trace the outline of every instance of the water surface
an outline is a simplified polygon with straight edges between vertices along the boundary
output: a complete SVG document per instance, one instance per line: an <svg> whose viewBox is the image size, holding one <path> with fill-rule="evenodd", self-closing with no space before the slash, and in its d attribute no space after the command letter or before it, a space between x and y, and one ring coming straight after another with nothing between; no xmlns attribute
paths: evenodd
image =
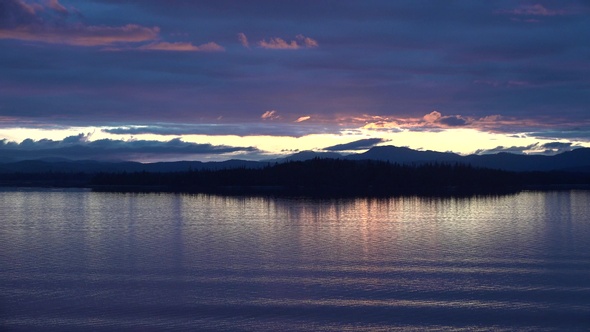
<svg viewBox="0 0 590 332"><path fill-rule="evenodd" d="M194 195L97 193L79 190L4 190L0 191L0 326L6 330L40 331L113 330L148 331L173 330L296 331L476 330L590 330L590 193L586 191L524 192L516 195L463 198L416 198L321 200Z"/></svg>

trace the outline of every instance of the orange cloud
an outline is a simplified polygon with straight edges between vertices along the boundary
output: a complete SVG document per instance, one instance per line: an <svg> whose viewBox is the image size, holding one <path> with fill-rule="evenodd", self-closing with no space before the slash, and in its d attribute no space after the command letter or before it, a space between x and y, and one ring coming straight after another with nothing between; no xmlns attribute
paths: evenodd
<svg viewBox="0 0 590 332"><path fill-rule="evenodd" d="M294 122L298 123L309 120L312 117L310 116L302 116L300 117Z"/></svg>

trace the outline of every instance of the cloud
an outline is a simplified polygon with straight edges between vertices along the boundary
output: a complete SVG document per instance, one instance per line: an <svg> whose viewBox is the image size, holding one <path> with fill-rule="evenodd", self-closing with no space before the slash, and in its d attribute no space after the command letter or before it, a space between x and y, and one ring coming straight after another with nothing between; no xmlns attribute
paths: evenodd
<svg viewBox="0 0 590 332"><path fill-rule="evenodd" d="M29 4L20 0L4 0L3 9L0 13L0 39L14 39L39 42L80 46L94 46L109 45L114 43L129 42L133 43L149 41L157 38L160 31L158 27L145 27L133 24L115 27L107 26L91 26L78 22L71 22L64 19L62 14L69 14L68 10L57 1L49 1L46 7L39 4ZM46 14L50 12L58 12L60 16L53 16Z"/></svg>
<svg viewBox="0 0 590 332"><path fill-rule="evenodd" d="M432 112L424 116L423 118L426 123L436 125L443 127L453 127L462 126L466 125L470 120L466 119L459 115L443 116L440 112L436 111L432 111Z"/></svg>
<svg viewBox="0 0 590 332"><path fill-rule="evenodd" d="M136 48L142 50L177 51L224 51L223 47L213 42L197 46L186 42L168 42L160 40L160 28L156 26L152 27L147 27L136 24L128 24L121 26L93 25L87 25L82 22L73 22L67 18L72 13L57 0L46 1L44 6L38 3L30 4L21 0L2 0L6 2L2 6L0 12L0 39L9 39L67 45L91 47L98 46L106 46L108 50L124 50L133 48L113 46L122 44L152 42ZM48 12L59 13L57 16L47 14Z"/></svg>
<svg viewBox="0 0 590 332"><path fill-rule="evenodd" d="M341 151L358 150L362 150L370 148L375 145L387 141L386 139L378 138L370 138L368 139L363 139L344 144L340 144L324 148L322 150L331 151Z"/></svg>
<svg viewBox="0 0 590 332"><path fill-rule="evenodd" d="M298 123L309 120L312 117L310 116L303 116L299 117L296 121L295 119L295 122Z"/></svg>
<svg viewBox="0 0 590 332"><path fill-rule="evenodd" d="M49 0L47 4L48 7L58 12L64 13L65 14L69 14L69 11L61 4L60 4L58 0Z"/></svg>
<svg viewBox="0 0 590 332"><path fill-rule="evenodd" d="M298 34L294 40L289 41L285 41L284 39L277 37L270 38L269 41L263 40L258 43L259 46L266 49L273 49L294 50L302 48L314 48L319 46L318 42L311 38Z"/></svg>
<svg viewBox="0 0 590 332"><path fill-rule="evenodd" d="M280 38L276 37L277 38L271 38L268 42L265 40L260 41L259 44L260 47L268 49L296 49L300 48L296 41L287 42L284 40Z"/></svg>
<svg viewBox="0 0 590 332"><path fill-rule="evenodd" d="M296 36L296 39L305 46L305 47L310 48L318 47L319 45L317 41L311 38L303 36L303 35L300 34Z"/></svg>
<svg viewBox="0 0 590 332"><path fill-rule="evenodd" d="M514 146L508 147L500 146L490 149L485 149L477 150L474 154L485 154L508 153L519 154L542 155L553 155L573 150L581 146L577 146L570 142L549 142L547 143L535 143L530 145L524 146Z"/></svg>
<svg viewBox="0 0 590 332"><path fill-rule="evenodd" d="M531 137L550 139L567 139L585 141L590 142L590 130L588 126L584 129L579 127L569 128L571 129L564 128L560 129L556 128L548 128L542 131L539 131L539 128L528 128L534 131L528 131L527 135Z"/></svg>
<svg viewBox="0 0 590 332"><path fill-rule="evenodd" d="M24 27L20 27L13 29L0 29L0 39L15 39L48 43L55 44L62 44L78 46L97 46L108 45L116 43L127 42L135 43L153 40L157 38L159 31L158 27L149 28L131 24L120 27L86 26L79 24L68 27L67 29L50 27L41 29L33 26Z"/></svg>
<svg viewBox="0 0 590 332"><path fill-rule="evenodd" d="M133 1L0 0L0 34L27 34L24 38L54 43L50 44L0 39L0 114L3 127L39 126L113 126L146 125L154 132L187 132L216 135L280 134L297 136L322 129L321 125L332 125L330 129L363 127L377 131L438 131L450 128L466 128L558 138L568 135L582 135L590 143L588 116L590 71L587 65L588 9L578 0L558 2L537 1L515 2L456 2L423 7L412 1L337 2L331 1L283 2L188 1ZM227 47L227 53L193 57L210 40ZM263 121L260 114L272 108L279 110L281 121ZM546 22L525 27L510 22L510 18L539 19ZM191 127L158 127L162 122L196 124ZM311 121L293 123L300 115L312 114ZM340 125L340 117L365 118ZM578 132L574 125L558 123L563 120L582 123ZM258 42L262 40L277 50L262 48ZM90 49L60 45L95 45ZM93 27L102 38L88 36ZM117 49L124 52L94 52L98 50ZM281 52L278 48L287 46L295 50Z"/></svg>
<svg viewBox="0 0 590 332"><path fill-rule="evenodd" d="M147 134L173 136L190 135L216 135L249 136L279 136L300 137L312 134L335 133L339 133L339 126L311 125L302 126L294 123L278 123L265 121L263 122L234 124L228 123L218 124L169 124L147 125L137 125L102 129L103 132L118 135L138 135Z"/></svg>
<svg viewBox="0 0 590 332"><path fill-rule="evenodd" d="M468 120L458 115L454 115L452 116L446 116L439 119L438 122L443 125L449 127L456 127L465 126L468 122Z"/></svg>
<svg viewBox="0 0 590 332"><path fill-rule="evenodd" d="M505 14L523 16L552 16L565 15L569 13L565 10L552 10L547 8L540 4L535 4L531 5L522 5L514 9L508 10L500 10L496 13Z"/></svg>
<svg viewBox="0 0 590 332"><path fill-rule="evenodd" d="M196 46L191 43L183 42L154 42L154 43L143 45L137 48L139 50L165 51L174 51L197 52L201 51L204 52L215 52L224 51L225 49L221 46L213 42L208 43Z"/></svg>
<svg viewBox="0 0 590 332"><path fill-rule="evenodd" d="M271 111L267 111L261 115L261 118L264 120L270 120L279 119L280 117L277 112L276 110L269 110Z"/></svg>
<svg viewBox="0 0 590 332"><path fill-rule="evenodd" d="M476 150L474 154L484 155L487 154L508 153L519 154L523 154L528 150L533 147L534 147L534 143L533 145L525 146L511 146L513 147L498 146L494 148L490 149L482 149Z"/></svg>
<svg viewBox="0 0 590 332"><path fill-rule="evenodd" d="M433 111L430 113L425 115L423 118L426 122L430 123L434 123L440 120L442 116L443 115L439 112L437 111Z"/></svg>
<svg viewBox="0 0 590 332"><path fill-rule="evenodd" d="M541 18L548 17L560 16L569 15L573 13L568 10L558 9L549 9L541 4L525 4L513 9L507 10L498 10L493 13L510 16L512 21L518 22L533 23L537 23L541 22Z"/></svg>
<svg viewBox="0 0 590 332"><path fill-rule="evenodd" d="M261 151L253 147L238 147L221 145L201 144L185 142L178 138L167 141L137 140L119 140L105 139L90 141L90 135L81 134L68 137L60 141L45 139L35 141L31 139L26 139L20 143L11 142L6 140L0 140L0 155L3 160L27 160L49 158L63 158L79 160L145 160L153 157L164 158L189 159L195 155L217 155L243 153L256 153Z"/></svg>
<svg viewBox="0 0 590 332"><path fill-rule="evenodd" d="M548 149L566 149L569 151L571 148L573 143L569 142L549 142L551 143L546 143L541 146Z"/></svg>
<svg viewBox="0 0 590 332"><path fill-rule="evenodd" d="M237 34L239 42L243 45L241 46L243 46L247 48L250 48L249 43L247 37L244 33L241 32Z"/></svg>
<svg viewBox="0 0 590 332"><path fill-rule="evenodd" d="M478 118L472 116L454 115L444 115L437 111L433 111L420 118L411 118L413 117L402 118L387 116L364 115L353 119L348 125L353 125L356 123L363 123L361 128L370 130L389 131L389 132L406 130L417 131L438 131L451 128L468 128L488 132L513 134L514 133L525 133L529 136L534 137L541 137L557 139L562 138L576 138L582 140L590 140L590 132L581 128L588 125L588 121L568 122L557 122L558 118L554 118L552 123L548 123L543 119L527 118L511 116L506 116L497 114L485 116ZM555 127L562 127L562 130L556 130Z"/></svg>

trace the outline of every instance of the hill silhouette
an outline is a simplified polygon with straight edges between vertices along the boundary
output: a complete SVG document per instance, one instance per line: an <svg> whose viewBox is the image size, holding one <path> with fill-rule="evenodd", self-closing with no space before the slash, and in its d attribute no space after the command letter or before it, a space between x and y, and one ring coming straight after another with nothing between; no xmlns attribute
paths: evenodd
<svg viewBox="0 0 590 332"><path fill-rule="evenodd" d="M429 151L418 151L402 147L382 146L372 148L364 153L344 156L336 153L324 153L301 152L287 158L261 162L255 161L231 160L223 162L194 162L190 161L143 164L135 162L117 162L45 160L22 161L0 164L0 185L16 186L90 187L97 190L211 192L245 193L262 192L313 195L378 195L440 193L454 194L470 193L508 192L528 188L585 188L590 182L590 149L582 148L552 156L504 154L462 156L457 154Z"/></svg>
<svg viewBox="0 0 590 332"><path fill-rule="evenodd" d="M286 157L260 161L230 160L219 162L211 162L189 161L146 163L132 162L111 162L88 160L28 160L12 162L0 162L0 174L17 172L40 173L54 171L81 172L88 173L125 171L130 172L144 171L149 172L173 172L208 169L213 170L244 167L251 168L261 168L269 164L309 160L315 158L323 158L353 160L372 160L403 164L419 164L432 162L447 163L460 163L476 167L515 171L547 171L556 170L590 172L590 148L580 148L552 156L515 154L502 152L495 154L462 156L454 153L430 151L421 151L410 149L406 147L386 146L374 147L363 153L344 155L333 152L302 151Z"/></svg>

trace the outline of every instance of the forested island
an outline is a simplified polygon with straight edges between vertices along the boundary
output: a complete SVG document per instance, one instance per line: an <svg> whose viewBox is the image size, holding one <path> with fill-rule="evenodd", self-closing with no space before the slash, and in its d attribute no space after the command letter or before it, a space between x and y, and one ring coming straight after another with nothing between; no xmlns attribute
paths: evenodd
<svg viewBox="0 0 590 332"><path fill-rule="evenodd" d="M78 173L54 171L42 173L26 173L18 172L0 175L0 185L17 186L84 187L99 191L136 192L171 192L194 193L286 195L329 197L340 196L444 195L460 195L513 193L526 189L553 189L590 188L590 173L561 171L535 171L519 172L477 167L465 164L437 162L416 164L402 164L371 160L350 160L315 158L304 161L292 161L281 163L269 163L263 167L253 168L242 167L223 169L206 169L171 172L126 171L118 172Z"/></svg>

